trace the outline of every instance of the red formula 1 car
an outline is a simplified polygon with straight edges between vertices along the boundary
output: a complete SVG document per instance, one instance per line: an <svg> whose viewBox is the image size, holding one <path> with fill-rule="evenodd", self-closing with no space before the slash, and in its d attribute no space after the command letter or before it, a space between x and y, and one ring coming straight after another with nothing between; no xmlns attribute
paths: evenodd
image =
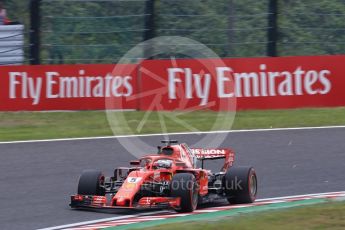
<svg viewBox="0 0 345 230"><path fill-rule="evenodd" d="M79 180L78 189L78 194L71 196L71 200L70 207L75 208L127 209L166 208L172 208L179 212L190 212L196 209L198 204L207 203L226 198L231 204L250 203L254 202L257 192L257 179L255 171L252 167L233 167L234 153L231 149L194 149L190 148L185 144L178 144L177 141L162 141L166 146L163 147L159 146L157 154L146 155L138 160L129 162L133 166L128 168L122 167L114 169L114 175L110 177L105 177L100 171L90 170L84 171ZM214 173L204 168L204 160L225 159L224 164L220 172Z"/></svg>

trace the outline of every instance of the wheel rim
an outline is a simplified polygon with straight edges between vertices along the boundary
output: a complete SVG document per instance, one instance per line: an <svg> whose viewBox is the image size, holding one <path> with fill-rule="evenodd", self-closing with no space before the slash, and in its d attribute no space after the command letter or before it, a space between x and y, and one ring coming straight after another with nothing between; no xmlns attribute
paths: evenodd
<svg viewBox="0 0 345 230"><path fill-rule="evenodd" d="M191 198L193 209L197 209L196 208L198 201L198 189L197 191L195 184L193 187L193 190L191 191L192 195L191 193Z"/></svg>
<svg viewBox="0 0 345 230"><path fill-rule="evenodd" d="M101 175L99 178L98 182L98 186L97 191L99 192L97 192L98 194L96 195L103 195L103 193L105 190L104 185L105 179L104 175Z"/></svg>
<svg viewBox="0 0 345 230"><path fill-rule="evenodd" d="M250 178L250 193L252 197L255 197L257 192L257 180L255 174L252 174Z"/></svg>

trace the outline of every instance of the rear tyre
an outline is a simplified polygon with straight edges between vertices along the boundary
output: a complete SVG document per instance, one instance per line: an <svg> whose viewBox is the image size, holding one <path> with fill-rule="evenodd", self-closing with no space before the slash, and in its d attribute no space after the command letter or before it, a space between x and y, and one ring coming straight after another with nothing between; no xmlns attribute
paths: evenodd
<svg viewBox="0 0 345 230"><path fill-rule="evenodd" d="M255 201L257 192L257 179L255 171L253 167L241 166L243 167L231 167L226 173L224 177L223 186L229 203L234 204L252 203Z"/></svg>
<svg viewBox="0 0 345 230"><path fill-rule="evenodd" d="M102 172L94 170L84 170L82 174L79 179L78 188L78 194L83 195L96 195L103 196L105 195L105 191L103 187L100 186L104 184L104 181L105 178Z"/></svg>
<svg viewBox="0 0 345 230"><path fill-rule="evenodd" d="M193 174L187 173L179 173L175 175L174 175L171 182L171 196L174 197L180 197L181 199L180 208L175 211L182 212L190 212L194 211L197 207L198 201L198 194L199 192L198 185L195 178Z"/></svg>

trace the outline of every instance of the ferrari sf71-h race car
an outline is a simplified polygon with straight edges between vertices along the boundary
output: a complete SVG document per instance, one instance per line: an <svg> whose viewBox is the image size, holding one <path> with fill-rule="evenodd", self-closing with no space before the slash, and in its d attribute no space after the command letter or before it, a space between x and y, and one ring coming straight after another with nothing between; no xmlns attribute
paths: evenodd
<svg viewBox="0 0 345 230"><path fill-rule="evenodd" d="M226 198L231 204L250 203L254 202L257 192L257 179L255 171L252 167L237 167L233 166L234 158L234 152L229 149L196 149L190 148L185 144L179 144L175 141L163 141L164 147L158 146L158 153L144 156L138 160L130 162L131 167L122 167L114 169L114 175L110 177L105 177L101 171L89 170L84 171L80 177L78 187L78 194L71 196L71 200L70 207L75 208L125 209L143 209L150 208L159 209L168 208L173 209L179 212L190 212L196 209L198 204L203 204ZM204 168L204 160L224 159L224 164L219 173L214 173Z"/></svg>

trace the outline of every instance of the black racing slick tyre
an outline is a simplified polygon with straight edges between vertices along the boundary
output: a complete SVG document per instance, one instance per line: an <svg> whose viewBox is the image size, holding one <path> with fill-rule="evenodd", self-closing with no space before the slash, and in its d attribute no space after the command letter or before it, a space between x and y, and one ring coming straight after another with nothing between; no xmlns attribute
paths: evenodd
<svg viewBox="0 0 345 230"><path fill-rule="evenodd" d="M195 210L197 208L199 191L197 182L193 174L187 173L179 173L175 175L174 175L171 182L171 196L174 197L179 197L181 198L180 209L176 209L176 211L181 212L191 212Z"/></svg>
<svg viewBox="0 0 345 230"><path fill-rule="evenodd" d="M228 201L232 204L237 204L252 203L255 201L257 193L257 178L256 173L253 167L241 166L243 167L233 167L229 168L224 177L223 184Z"/></svg>
<svg viewBox="0 0 345 230"><path fill-rule="evenodd" d="M83 195L95 195L104 196L105 194L104 188L100 186L104 184L104 180L105 178L102 172L94 170L84 170L82 174L79 179L78 188L78 194Z"/></svg>

